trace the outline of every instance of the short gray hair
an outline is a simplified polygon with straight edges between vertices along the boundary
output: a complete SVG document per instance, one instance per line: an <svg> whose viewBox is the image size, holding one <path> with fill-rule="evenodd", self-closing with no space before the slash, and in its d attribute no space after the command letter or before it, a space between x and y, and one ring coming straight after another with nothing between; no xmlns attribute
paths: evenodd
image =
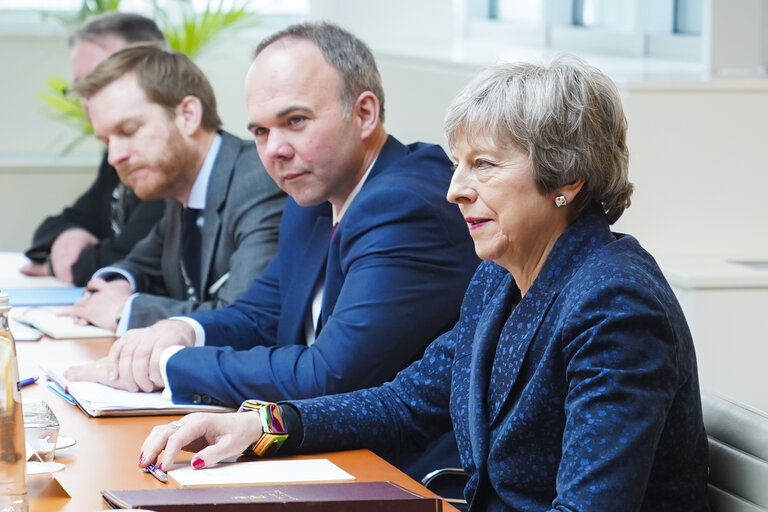
<svg viewBox="0 0 768 512"><path fill-rule="evenodd" d="M122 12L108 12L91 19L76 30L69 38L69 45L73 46L82 41L89 41L98 43L106 37L112 35L120 37L128 44L139 42L151 42L163 46L167 44L162 32L153 20L138 14Z"/></svg>
<svg viewBox="0 0 768 512"><path fill-rule="evenodd" d="M349 32L334 24L325 22L294 24L264 39L257 47L254 53L254 58L260 54L264 49L279 40L287 38L304 39L313 42L320 50L327 62L339 72L341 85L340 98L342 105L348 107L350 113L358 96L363 92L370 91L377 97L380 106L379 113L380 120L384 122L384 93L381 78L375 60L371 51L365 43Z"/></svg>
<svg viewBox="0 0 768 512"><path fill-rule="evenodd" d="M633 185L628 179L628 150L626 144L627 123L616 86L606 75L576 56L562 54L546 66L527 63L505 63L486 69L473 79L457 96L448 108L443 127L451 147L460 135L470 144L477 138L489 137L500 146L511 143L518 145L528 152L535 181L540 192L547 193L578 180L583 180L584 184L573 205L578 214L591 203L601 203L612 225L630 204Z"/></svg>

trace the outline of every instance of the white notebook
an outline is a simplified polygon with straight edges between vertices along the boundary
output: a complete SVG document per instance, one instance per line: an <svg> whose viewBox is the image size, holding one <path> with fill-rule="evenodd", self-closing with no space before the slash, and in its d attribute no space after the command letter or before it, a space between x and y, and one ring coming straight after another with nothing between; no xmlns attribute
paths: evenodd
<svg viewBox="0 0 768 512"><path fill-rule="evenodd" d="M115 332L91 325L83 326L76 324L73 317L69 316L60 316L61 308L56 308L35 307L33 308L11 309L11 318L17 321L31 326L52 338L61 339L96 338L110 338L115 336Z"/></svg>
<svg viewBox="0 0 768 512"><path fill-rule="evenodd" d="M13 336L16 341L37 341L42 337L43 333L27 324L16 321L14 318L10 318L9 326Z"/></svg>
<svg viewBox="0 0 768 512"><path fill-rule="evenodd" d="M183 414L202 411L206 412L229 411L234 409L214 405L196 404L178 404L164 398L161 392L146 393L140 392L135 393L110 387L99 383L78 381L70 382L64 376L64 371L75 363L48 363L39 365L44 373L70 395L85 414L90 417L109 416L138 416Z"/></svg>

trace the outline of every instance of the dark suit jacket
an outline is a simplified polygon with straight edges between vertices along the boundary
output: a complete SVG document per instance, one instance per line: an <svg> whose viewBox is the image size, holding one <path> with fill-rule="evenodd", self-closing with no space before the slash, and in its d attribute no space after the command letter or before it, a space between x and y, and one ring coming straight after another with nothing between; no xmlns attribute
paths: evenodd
<svg viewBox="0 0 768 512"><path fill-rule="evenodd" d="M312 207L300 207L289 198L283 218L278 254L261 277L233 305L221 310L191 314L206 330L206 347L184 348L169 359L166 369L174 401L207 401L211 398L234 407L248 397L272 400L317 396L376 385L392 378L397 371L419 356L428 342L454 324L463 291L478 262L465 223L457 208L444 200L451 174L449 161L439 146L420 144L404 146L391 136L381 151L368 178L346 212L331 240L331 206L327 203ZM306 346L304 326L321 273L326 278L322 312L322 328L312 346Z"/></svg>
<svg viewBox="0 0 768 512"><path fill-rule="evenodd" d="M411 447L454 426L462 464L471 477L466 492L472 510L706 512L707 442L702 420L694 347L682 311L656 263L631 236L612 234L603 213L597 208L584 213L558 240L537 278L522 300L509 272L489 261L480 265L465 296L458 325L430 345L421 360L400 373L392 383L370 390L295 403L303 420L303 451L365 446L375 449L388 446Z"/></svg>
<svg viewBox="0 0 768 512"><path fill-rule="evenodd" d="M85 285L95 271L124 257L151 229L162 216L164 209L164 200L142 201L136 197L131 189L123 188L123 198L113 198L113 193L120 183L116 170L108 163L106 153L99 167L96 179L89 189L71 206L66 208L58 215L46 218L36 230L33 237L32 246L26 253L27 258L39 263L45 262L49 257L52 244L63 231L72 228L81 228L88 231L100 240L96 245L86 248L72 268L74 283L79 286ZM113 200L118 210L112 216L112 206Z"/></svg>
<svg viewBox="0 0 768 512"><path fill-rule="evenodd" d="M278 232L285 196L265 171L252 141L246 141L221 131L222 143L215 161L208 186L202 234L201 277L201 298L189 298L181 270L180 257L182 204L169 199L164 216L147 237L137 244L125 259L113 265L126 271L134 277L139 295L133 300L129 328L148 326L160 319L196 310L221 308L234 301L265 268L277 249ZM214 293L210 293L210 287L228 273L229 277Z"/></svg>

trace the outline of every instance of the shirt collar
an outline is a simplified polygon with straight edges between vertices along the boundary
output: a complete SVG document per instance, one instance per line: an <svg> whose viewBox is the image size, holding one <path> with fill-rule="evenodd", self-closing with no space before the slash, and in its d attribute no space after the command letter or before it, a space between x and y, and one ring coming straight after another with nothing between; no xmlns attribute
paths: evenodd
<svg viewBox="0 0 768 512"><path fill-rule="evenodd" d="M342 218L349 206L361 189L368 177L372 169L375 164L377 159L374 160L364 174L355 187L349 195L342 206L339 212L336 212L335 207L333 210L333 225L337 224Z"/></svg>
<svg viewBox="0 0 768 512"><path fill-rule="evenodd" d="M222 138L221 134L217 133L212 142L206 157L198 174L193 184L186 207L204 210L206 204L208 185L215 161L222 143Z"/></svg>

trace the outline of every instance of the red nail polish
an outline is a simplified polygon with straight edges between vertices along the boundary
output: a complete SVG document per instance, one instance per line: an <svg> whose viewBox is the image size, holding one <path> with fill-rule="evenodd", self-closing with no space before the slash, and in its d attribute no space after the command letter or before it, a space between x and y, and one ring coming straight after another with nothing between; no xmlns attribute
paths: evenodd
<svg viewBox="0 0 768 512"><path fill-rule="evenodd" d="M162 463L159 463L157 466L157 468L161 470L161 471L163 470L163 466Z"/></svg>
<svg viewBox="0 0 768 512"><path fill-rule="evenodd" d="M139 464L142 464L144 461L144 456L143 452L141 452L139 458Z"/></svg>
<svg viewBox="0 0 768 512"><path fill-rule="evenodd" d="M193 468L196 469L200 469L204 467L205 466L205 462L201 458L197 458L192 461Z"/></svg>

